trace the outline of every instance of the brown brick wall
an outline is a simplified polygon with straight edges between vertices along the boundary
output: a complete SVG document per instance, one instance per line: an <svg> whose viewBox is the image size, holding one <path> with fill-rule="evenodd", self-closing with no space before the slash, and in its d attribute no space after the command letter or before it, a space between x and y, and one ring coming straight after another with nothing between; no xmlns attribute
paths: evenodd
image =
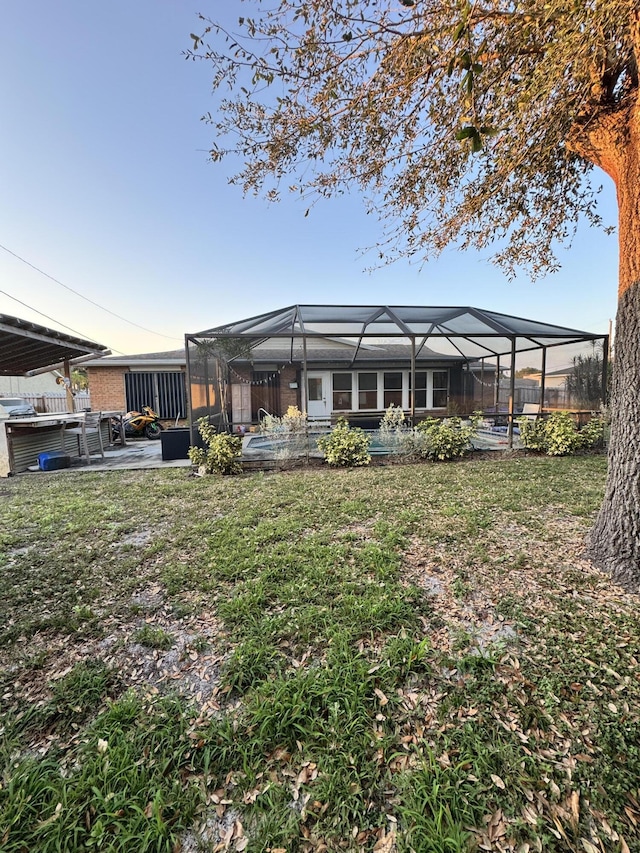
<svg viewBox="0 0 640 853"><path fill-rule="evenodd" d="M129 371L121 367L87 367L91 405L93 411L110 411L115 410L126 411L126 403L124 373Z"/></svg>
<svg viewBox="0 0 640 853"><path fill-rule="evenodd" d="M300 388L294 389L289 388L290 383L298 381L297 376L297 372L295 367L286 367L281 371L280 378L280 396L282 413L285 414L289 406L298 406L300 409Z"/></svg>

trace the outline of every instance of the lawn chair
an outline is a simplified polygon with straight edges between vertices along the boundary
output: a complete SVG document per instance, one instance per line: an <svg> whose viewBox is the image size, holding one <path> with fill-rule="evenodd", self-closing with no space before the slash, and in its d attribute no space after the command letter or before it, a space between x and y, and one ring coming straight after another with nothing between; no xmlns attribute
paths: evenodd
<svg viewBox="0 0 640 853"><path fill-rule="evenodd" d="M523 405L521 418L523 417L529 420L535 420L539 417L541 413L539 404L535 403L524 403Z"/></svg>
<svg viewBox="0 0 640 853"><path fill-rule="evenodd" d="M101 412L86 412L80 421L79 425L65 429L65 434L73 434L79 436L79 451L80 455L84 455L87 465L90 465L90 453L88 443L88 436L92 434L97 434L99 443L100 451L103 461L105 457L101 429Z"/></svg>

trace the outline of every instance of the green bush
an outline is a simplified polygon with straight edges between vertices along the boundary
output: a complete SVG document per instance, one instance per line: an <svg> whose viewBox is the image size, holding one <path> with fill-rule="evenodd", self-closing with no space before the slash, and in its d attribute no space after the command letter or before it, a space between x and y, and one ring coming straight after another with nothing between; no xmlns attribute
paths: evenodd
<svg viewBox="0 0 640 853"><path fill-rule="evenodd" d="M519 420L520 433L522 442L527 449L545 453L551 456L571 455L584 445L582 436L577 427L576 423L568 412L555 411L546 419L531 420L524 418Z"/></svg>
<svg viewBox="0 0 640 853"><path fill-rule="evenodd" d="M545 428L547 439L547 455L554 456L568 455L574 453L581 445L580 438L576 423L567 412L555 412L550 415L545 424Z"/></svg>
<svg viewBox="0 0 640 853"><path fill-rule="evenodd" d="M209 423L208 418L204 417L198 420L198 430L208 449L189 447L188 456L192 463L208 474L215 473L226 475L242 473L242 465L240 461L242 450L242 438L226 433L217 433L215 427Z"/></svg>
<svg viewBox="0 0 640 853"><path fill-rule="evenodd" d="M345 418L340 418L336 426L329 435L317 439L317 446L325 456L326 461L330 465L340 467L352 467L368 465L372 459L368 451L371 437L359 428L351 428Z"/></svg>
<svg viewBox="0 0 640 853"><path fill-rule="evenodd" d="M419 454L425 458L442 461L462 457L471 449L471 439L476 427L476 420L472 418L469 425L464 424L461 418L456 416L444 419L428 418L421 422L416 429L419 439L416 444Z"/></svg>
<svg viewBox="0 0 640 853"><path fill-rule="evenodd" d="M591 449L604 446L605 426L605 420L600 416L593 416L590 420L580 431L580 438L582 446L587 449Z"/></svg>
<svg viewBox="0 0 640 853"><path fill-rule="evenodd" d="M539 452L547 452L547 446L546 423L544 419L538 417L534 418L529 418L525 417L517 420L520 432L520 438L523 446L527 449Z"/></svg>

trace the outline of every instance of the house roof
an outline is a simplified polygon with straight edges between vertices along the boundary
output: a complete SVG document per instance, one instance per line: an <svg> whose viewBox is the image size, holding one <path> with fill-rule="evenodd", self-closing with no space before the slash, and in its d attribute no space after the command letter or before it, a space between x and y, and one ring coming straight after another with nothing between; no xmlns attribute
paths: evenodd
<svg viewBox="0 0 640 853"><path fill-rule="evenodd" d="M562 376L567 376L572 373L574 368L570 366L566 366L552 371L545 371L545 377ZM531 377L541 377L541 371L536 371L537 372L528 375Z"/></svg>
<svg viewBox="0 0 640 853"><path fill-rule="evenodd" d="M143 367L152 366L157 367L161 364L169 366L184 366L186 361L185 350L181 349L168 351L139 354L117 356L113 356L95 361L86 361L85 367L97 367L104 368L122 366Z"/></svg>
<svg viewBox="0 0 640 853"><path fill-rule="evenodd" d="M106 346L72 336L10 315L0 314L0 375L9 376L24 376L56 367L66 361L76 363L90 356L100 357L110 352Z"/></svg>
<svg viewBox="0 0 640 853"><path fill-rule="evenodd" d="M314 338L307 343L307 363L348 365L355 361L359 363L405 363L411 359L411 347L407 344L387 341L373 345L369 343L357 347L357 341L349 341ZM303 340L295 338L290 345L280 340L271 341L266 344L259 342L246 353L229 359L237 363L249 362L257 364L272 362L283 363L302 362L304 358ZM427 362L440 362L465 361L459 353L455 356L444 355L424 346L417 354L416 363Z"/></svg>
<svg viewBox="0 0 640 853"><path fill-rule="evenodd" d="M414 339L419 347L428 344L442 356L458 356L466 360L500 355L537 349L544 347L600 339L602 335L471 307L344 305L293 305L282 309L188 335L189 340L197 342L211 338L245 340L338 337L357 341L394 338Z"/></svg>

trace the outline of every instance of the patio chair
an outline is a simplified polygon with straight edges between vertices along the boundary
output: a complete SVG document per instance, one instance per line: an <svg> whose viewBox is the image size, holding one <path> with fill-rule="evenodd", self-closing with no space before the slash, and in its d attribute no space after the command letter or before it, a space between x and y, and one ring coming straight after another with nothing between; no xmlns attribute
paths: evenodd
<svg viewBox="0 0 640 853"><path fill-rule="evenodd" d="M92 434L97 434L99 443L100 451L103 461L105 457L102 436L100 427L102 412L86 412L83 417L78 426L71 427L65 429L65 434L73 434L79 436L79 449L80 455L84 455L87 464L90 465L90 453L88 443L88 436Z"/></svg>
<svg viewBox="0 0 640 853"><path fill-rule="evenodd" d="M521 418L523 417L529 420L535 420L539 417L540 413L540 408L539 404L535 403L524 403L523 405Z"/></svg>

